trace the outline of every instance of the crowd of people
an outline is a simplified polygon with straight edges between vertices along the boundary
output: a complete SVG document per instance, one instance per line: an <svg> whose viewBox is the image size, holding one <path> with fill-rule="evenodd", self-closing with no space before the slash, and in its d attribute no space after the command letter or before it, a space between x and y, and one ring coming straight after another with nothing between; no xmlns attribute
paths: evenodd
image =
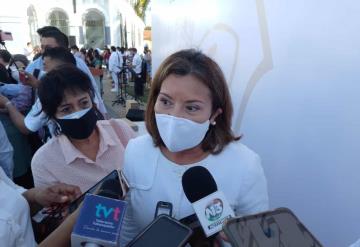
<svg viewBox="0 0 360 247"><path fill-rule="evenodd" d="M133 77L136 97L140 97L144 89L144 70L151 70L151 52L146 46L142 58L135 48L128 49L112 47L103 51L96 49L79 49L75 46L69 47L68 37L55 27L48 26L38 29L41 45L41 55L29 63L21 61L4 50L0 51L1 84L0 89L0 183L0 198L7 203L0 212L0 240L7 246L36 246L30 215L34 203L43 206L68 203L91 187L114 169L122 170L129 183L130 189L125 199L129 203L121 233L121 246L124 246L152 221L158 201L170 202L173 206L172 217L179 219L195 213L182 189L181 176L190 167L202 166L208 169L216 181L219 190L223 191L236 215L244 215L266 210L268 206L267 187L259 156L240 142L240 138L231 131L232 102L224 75L217 63L201 52L192 49L179 51L166 58L157 70L150 86L150 93L147 104L145 122L148 133L138 137L125 121L118 119L109 119L101 94L91 69L107 68L114 82L114 91L118 91L123 81L119 75L125 69L125 76ZM53 232L39 246L65 246L69 244L71 231L76 221L78 211L74 212ZM220 235L214 241L214 245L227 240Z"/></svg>

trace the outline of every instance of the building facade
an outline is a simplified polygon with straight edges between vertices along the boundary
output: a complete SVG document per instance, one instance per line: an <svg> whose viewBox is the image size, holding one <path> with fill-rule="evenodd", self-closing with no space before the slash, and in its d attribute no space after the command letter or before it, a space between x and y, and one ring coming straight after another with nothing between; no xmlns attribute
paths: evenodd
<svg viewBox="0 0 360 247"><path fill-rule="evenodd" d="M11 2L0 9L0 29L4 31L10 31L13 37L13 41L7 41L6 44L9 50L13 53L21 53L27 42L31 41L33 45L39 45L39 38L36 32L37 29L43 26L50 25L57 27L69 36L70 45L76 44L80 47L102 48L111 45L129 47L135 47L142 50L143 44L143 33L145 25L143 21L136 15L133 9L131 0L49 0L45 1L41 0L12 0Z"/></svg>

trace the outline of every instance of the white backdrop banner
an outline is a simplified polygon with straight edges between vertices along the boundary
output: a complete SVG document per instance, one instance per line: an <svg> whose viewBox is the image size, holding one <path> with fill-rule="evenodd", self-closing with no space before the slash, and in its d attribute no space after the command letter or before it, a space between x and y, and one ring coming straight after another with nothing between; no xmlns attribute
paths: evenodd
<svg viewBox="0 0 360 247"><path fill-rule="evenodd" d="M233 122L233 128L237 134L244 134L242 141L261 155L268 182L271 208L283 206L291 208L325 246L347 246L360 237L360 163L360 96L360 2L348 0L341 1L329 0L304 0L300 1L256 0L153 0L152 6L153 16L153 60L155 70L164 58L175 51L185 48L198 48L216 60L222 68L229 83L235 110Z"/></svg>

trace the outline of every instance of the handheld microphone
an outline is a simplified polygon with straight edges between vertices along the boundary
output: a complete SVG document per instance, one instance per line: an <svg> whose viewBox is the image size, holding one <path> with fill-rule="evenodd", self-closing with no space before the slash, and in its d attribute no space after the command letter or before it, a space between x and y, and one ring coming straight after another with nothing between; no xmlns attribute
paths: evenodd
<svg viewBox="0 0 360 247"><path fill-rule="evenodd" d="M191 203L207 238L222 230L222 226L225 220L234 217L234 213L224 195L222 192L217 190L217 186L215 180L207 169L201 166L196 166L188 169L182 176L182 184L184 192L187 198Z"/></svg>
<svg viewBox="0 0 360 247"><path fill-rule="evenodd" d="M100 188L97 195L90 194L86 194L83 205L71 236L71 247L113 247L118 246L119 242L120 231L128 202L117 200L123 196L118 181L114 179L104 181L104 182Z"/></svg>

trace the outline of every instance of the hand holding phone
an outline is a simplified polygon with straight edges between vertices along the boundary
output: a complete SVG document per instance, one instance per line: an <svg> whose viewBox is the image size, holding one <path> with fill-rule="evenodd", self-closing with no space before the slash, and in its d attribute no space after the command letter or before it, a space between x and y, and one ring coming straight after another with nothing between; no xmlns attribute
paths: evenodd
<svg viewBox="0 0 360 247"><path fill-rule="evenodd" d="M20 82L24 83L25 85L27 77L24 71L20 70L18 71L19 73L19 78Z"/></svg>

